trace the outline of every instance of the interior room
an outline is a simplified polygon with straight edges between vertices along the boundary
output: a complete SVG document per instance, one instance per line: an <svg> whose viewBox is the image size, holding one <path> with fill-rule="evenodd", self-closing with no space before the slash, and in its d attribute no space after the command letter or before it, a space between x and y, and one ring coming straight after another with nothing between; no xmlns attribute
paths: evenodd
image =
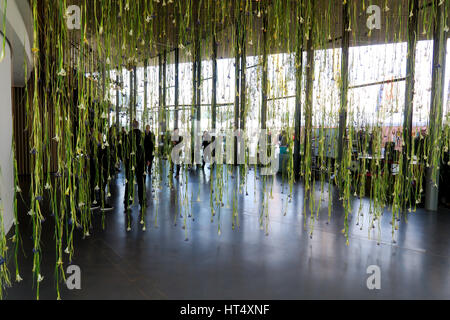
<svg viewBox="0 0 450 320"><path fill-rule="evenodd" d="M0 0L0 253L0 299L8 300L219 300L400 299L450 299L450 80L450 0L35 0Z"/></svg>

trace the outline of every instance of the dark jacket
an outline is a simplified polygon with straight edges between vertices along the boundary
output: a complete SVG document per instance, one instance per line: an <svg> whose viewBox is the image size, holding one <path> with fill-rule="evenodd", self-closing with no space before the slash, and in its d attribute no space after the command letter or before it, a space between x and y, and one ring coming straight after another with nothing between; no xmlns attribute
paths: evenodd
<svg viewBox="0 0 450 320"><path fill-rule="evenodd" d="M154 150L155 146L154 137L151 131L149 133L145 133L144 143L145 157L145 161L151 161L154 155Z"/></svg>
<svg viewBox="0 0 450 320"><path fill-rule="evenodd" d="M130 151L126 153L126 161L127 165L135 165L136 173L144 172L145 166L145 158L144 149L142 145L142 133L139 129L135 129L128 134L127 149Z"/></svg>

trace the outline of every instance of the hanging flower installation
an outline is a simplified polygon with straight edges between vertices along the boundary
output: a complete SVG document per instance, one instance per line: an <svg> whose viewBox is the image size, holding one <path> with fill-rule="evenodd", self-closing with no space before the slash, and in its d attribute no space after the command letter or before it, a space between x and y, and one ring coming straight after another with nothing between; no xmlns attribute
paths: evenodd
<svg viewBox="0 0 450 320"><path fill-rule="evenodd" d="M29 153L31 174L28 215L32 225L34 286L38 299L40 283L47 280L41 273L42 250L41 237L43 223L54 223L56 248L55 269L57 298L61 299L60 286L65 277L63 265L73 260L75 250L74 233L80 231L84 238L92 235L93 207L105 208L111 195L109 187L121 160L130 162L130 170L125 170L122 184L126 187L125 206L134 201L139 157L135 139L127 139L120 126L133 130L133 119L139 119L143 129L148 123L154 133L157 159L151 175L151 190L144 197L139 223L142 232L158 225L158 217L167 213L160 210L159 194L165 187L174 191L176 207L174 225L181 225L187 242L190 227L195 220L195 203L200 201L200 185L193 186L187 173L196 158L195 143L206 129L213 134L214 149L209 181L211 222L217 224L218 236L227 225L237 231L240 226L240 206L253 187L255 202L259 202L259 226L267 236L270 232L271 206L277 181L276 170L263 172L271 163L259 164L281 153L281 210L283 214L294 211L301 215L311 238L322 211L331 221L333 202L339 200L344 210L342 231L348 245L352 222L380 240L381 218L387 212L391 213L392 237L394 242L400 219L417 208L430 181L436 186L450 146L450 114L442 95L433 97L429 91L411 88L409 77L415 74L417 83L436 73L442 78L441 66L433 65L433 46L419 47L437 36L445 47L449 1L395 1L273 0L186 1L30 0L33 18L33 71L25 90L26 125L30 143ZM9 243L6 238L0 206L0 298L5 288L27 276L20 272L18 257L21 238L17 201L26 195L19 184L17 160L15 159L14 235ZM177 128L183 137L181 170L173 161L171 134ZM80 7L80 29L68 29L68 5ZM303 184L303 205L291 209L296 181ZM181 173L178 185L166 177L168 170ZM436 81L433 94L443 92L444 81ZM148 210L153 210L155 219L150 224L145 217ZM15 261L15 276L9 275L9 260ZM428 117L434 121L428 132L424 131ZM126 231L133 230L129 210ZM241 161L236 168L238 150L242 145ZM267 135L259 140L258 130L266 130ZM430 70L423 76L410 70ZM102 227L107 228L105 214L102 210ZM111 159L100 163L95 159Z"/></svg>

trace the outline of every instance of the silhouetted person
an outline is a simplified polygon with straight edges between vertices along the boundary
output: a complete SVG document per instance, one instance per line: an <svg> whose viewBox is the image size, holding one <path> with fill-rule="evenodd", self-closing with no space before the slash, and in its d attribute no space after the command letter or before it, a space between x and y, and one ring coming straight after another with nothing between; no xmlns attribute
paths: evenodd
<svg viewBox="0 0 450 320"><path fill-rule="evenodd" d="M128 209L130 202L132 202L130 190L129 186L134 187L133 178L135 178L138 187L138 191L139 203L142 208L143 204L144 183L145 175L144 177L145 167L145 158L144 149L142 145L142 133L139 129L139 124L135 119L133 122L133 129L128 135L128 139L127 143L129 152L124 153L127 182L125 186L125 194L124 201L125 209Z"/></svg>
<svg viewBox="0 0 450 320"><path fill-rule="evenodd" d="M108 198L106 195L106 188L108 183L108 179L110 172L111 159L110 156L110 147L105 143L103 143L103 138L101 133L98 133L98 145L97 156L99 167L99 187L100 197L101 203L100 203L102 211L110 211L114 208L108 203Z"/></svg>
<svg viewBox="0 0 450 320"><path fill-rule="evenodd" d="M204 131L202 139L202 147L203 151L202 164L202 169L204 169L206 161L205 149L208 147L211 142L211 137L208 133L207 131ZM208 160L211 162L211 159Z"/></svg>
<svg viewBox="0 0 450 320"><path fill-rule="evenodd" d="M154 153L155 145L154 136L152 132L150 130L150 126L148 125L147 124L146 128L144 140L145 157L146 167L146 173L151 174L152 167L152 163L154 158Z"/></svg>

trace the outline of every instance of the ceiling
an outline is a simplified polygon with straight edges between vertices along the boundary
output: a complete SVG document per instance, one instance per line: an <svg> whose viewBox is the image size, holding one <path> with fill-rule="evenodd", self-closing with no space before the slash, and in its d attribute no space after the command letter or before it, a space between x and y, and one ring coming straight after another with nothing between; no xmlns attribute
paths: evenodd
<svg viewBox="0 0 450 320"><path fill-rule="evenodd" d="M97 7L100 2L95 0L72 0L71 3L78 5L89 13L87 34L86 38L90 48L98 55L102 56L101 52L109 48L111 56L120 57L123 65L142 64L144 60L156 56L165 51L169 52L182 43L185 48L180 51L180 61L192 61L192 51L190 47L196 35L200 35L204 56L211 56L212 31L214 19L210 19L214 3L216 10L215 28L218 45L218 57L235 57L235 30L234 25L237 0L220 1L212 0L185 1L173 0L134 1L129 11L124 10L125 1L122 1L122 17L115 13L119 12L119 1L114 1L107 19L115 19L114 24L118 31L109 33L109 37L99 34L98 27L102 17L101 8ZM406 0L389 0L389 8L384 0L350 0L352 27L351 46L356 46L406 41L406 27L409 14ZM263 19L260 8L266 4L269 24L268 32L269 46L269 53L295 51L296 28L298 27L296 13L293 9L298 1L289 1L291 13L282 12L282 19L287 19L284 24L279 21L280 9L287 8L288 1L265 0L242 0L241 7L246 6L244 11L248 10L247 16L247 36L246 43L248 56L261 52ZM342 0L315 0L315 10L316 38L321 38L313 44L317 47L339 47L342 34ZM421 9L419 19L420 39L426 39L431 37L429 20L431 11L427 0L420 0ZM380 9L381 28L370 31L367 27L367 20L370 16L367 11L369 1L373 5L377 5ZM135 26L142 26L143 34L137 35L138 31L134 30L133 40L123 36L131 27L123 27L124 23L129 25L132 20ZM284 25L284 36L276 38L275 25ZM180 19L188 11L193 12L189 22ZM449 6L450 0L444 0L444 5ZM157 63L157 59L150 59L149 63ZM123 48L124 38L127 43ZM104 53L100 61L105 59ZM153 8L149 9L151 3ZM76 34L76 30L71 33Z"/></svg>

